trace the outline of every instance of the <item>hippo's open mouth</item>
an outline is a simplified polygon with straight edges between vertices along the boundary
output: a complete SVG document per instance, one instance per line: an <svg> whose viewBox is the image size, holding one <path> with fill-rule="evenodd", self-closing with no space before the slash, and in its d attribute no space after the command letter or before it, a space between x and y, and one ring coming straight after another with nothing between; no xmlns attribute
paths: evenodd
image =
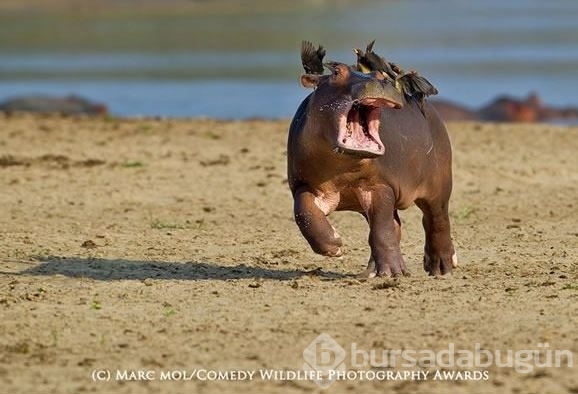
<svg viewBox="0 0 578 394"><path fill-rule="evenodd" d="M343 115L340 122L337 142L334 150L339 153L344 153L366 158L381 156L385 153L384 145L379 136L379 130L382 107L396 107L396 104L383 99L373 98L366 98L362 100L354 102L347 113Z"/></svg>

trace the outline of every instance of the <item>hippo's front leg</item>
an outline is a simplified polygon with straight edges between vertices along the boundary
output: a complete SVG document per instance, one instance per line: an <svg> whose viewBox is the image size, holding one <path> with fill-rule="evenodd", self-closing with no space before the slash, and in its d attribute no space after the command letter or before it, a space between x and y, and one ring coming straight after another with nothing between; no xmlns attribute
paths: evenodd
<svg viewBox="0 0 578 394"><path fill-rule="evenodd" d="M295 191L294 200L294 214L295 220L301 232L308 242L314 252L323 255L333 257L337 257L342 255L341 247L342 243L341 239L333 227L328 221L324 212L315 203L315 195L303 187Z"/></svg>
<svg viewBox="0 0 578 394"><path fill-rule="evenodd" d="M370 227L369 240L371 251L371 255L367 269L360 275L365 277L409 275L401 253L400 244L401 230L399 217L395 208L395 197L392 189L388 187L382 187L369 192L364 192L369 194L369 206L366 207L365 215L368 221ZM363 196L361 200L366 200Z"/></svg>

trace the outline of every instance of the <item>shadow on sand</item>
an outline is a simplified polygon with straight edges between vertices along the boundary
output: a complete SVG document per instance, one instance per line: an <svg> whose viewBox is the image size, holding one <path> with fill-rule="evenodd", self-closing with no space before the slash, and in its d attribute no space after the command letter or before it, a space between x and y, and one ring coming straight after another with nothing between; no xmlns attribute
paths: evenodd
<svg viewBox="0 0 578 394"><path fill-rule="evenodd" d="M148 278L170 280L215 280L254 279L258 278L280 280L289 280L308 275L312 275L330 279L337 279L346 277L346 275L317 269L312 271L296 270L280 270L248 266L244 264L233 266L222 266L214 264L201 262L173 262L151 261L135 261L122 259L76 258L45 256L37 256L37 260L40 264L32 268L22 271L19 275L63 275L68 277L87 278L106 281L119 280L143 280Z"/></svg>

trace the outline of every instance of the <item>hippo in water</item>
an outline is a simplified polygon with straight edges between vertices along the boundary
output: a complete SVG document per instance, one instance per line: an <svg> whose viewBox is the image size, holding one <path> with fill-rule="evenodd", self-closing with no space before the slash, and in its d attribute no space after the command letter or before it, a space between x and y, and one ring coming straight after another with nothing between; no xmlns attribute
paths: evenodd
<svg viewBox="0 0 578 394"><path fill-rule="evenodd" d="M578 119L578 108L572 107L558 108L544 105L540 99L536 94L530 94L524 99L520 99L505 95L500 96L478 109L472 109L447 100L432 100L431 102L441 116L446 121L479 121L502 122L523 122L527 123L542 122L557 122L570 121Z"/></svg>
<svg viewBox="0 0 578 394"><path fill-rule="evenodd" d="M64 97L38 96L29 96L17 97L9 99L4 102L0 103L0 112L12 113L13 112L31 112L44 114L51 113L55 113L63 115L81 115L100 116L105 115L109 112L106 106L102 104L92 102L79 96L71 95Z"/></svg>
<svg viewBox="0 0 578 394"><path fill-rule="evenodd" d="M432 100L431 99L430 104L436 109L438 113L444 121L481 121L480 115L474 110L462 105L455 103L456 102L440 99Z"/></svg>
<svg viewBox="0 0 578 394"><path fill-rule="evenodd" d="M422 210L425 235L424 269L431 275L448 274L458 264L451 238L448 205L452 187L452 158L450 141L444 124L428 102L421 103L411 97L404 96L392 83L377 72L364 74L343 63L328 63L329 75L305 73L301 78L302 86L315 89L299 106L290 126L288 140L288 181L294 200L294 218L301 232L315 252L327 256L342 256L342 239L326 218L331 212L344 210L359 212L365 217L369 225L369 243L371 251L367 269L362 273L362 277L409 275L400 248L401 222L397 211L408 208L414 203Z"/></svg>
<svg viewBox="0 0 578 394"><path fill-rule="evenodd" d="M488 104L479 109L478 114L482 120L504 122L527 122L525 123L552 121L558 121L578 119L578 109L570 107L564 108L557 108L544 105L536 93L531 93L524 99L520 99L506 95L500 96Z"/></svg>

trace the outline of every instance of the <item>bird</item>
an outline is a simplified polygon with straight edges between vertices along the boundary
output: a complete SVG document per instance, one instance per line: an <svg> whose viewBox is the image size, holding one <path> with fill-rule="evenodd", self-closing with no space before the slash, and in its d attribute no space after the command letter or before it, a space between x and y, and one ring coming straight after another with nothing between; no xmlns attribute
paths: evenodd
<svg viewBox="0 0 578 394"><path fill-rule="evenodd" d="M326 50L320 44L316 50L315 47L311 42L303 40L301 48L301 58L303 67L306 73L311 74L315 74L322 75L324 72L323 59L326 53Z"/></svg>
<svg viewBox="0 0 578 394"><path fill-rule="evenodd" d="M383 75L387 78L395 80L396 75L393 71L390 65L381 57L374 52L373 51L373 45L375 44L375 40L374 40L368 44L364 53L361 49L354 49L354 51L357 56L357 66L358 70L364 73L369 73L373 71L380 71L385 74Z"/></svg>
<svg viewBox="0 0 578 394"><path fill-rule="evenodd" d="M372 50L376 40L372 40L367 46L365 52L357 48L353 50L357 57L357 67L359 71L366 73L377 71L382 73L385 78L393 82L396 88L407 97L411 97L416 99L420 105L420 109L424 112L423 105L426 96L435 95L439 92L426 78L418 74L417 71L412 70L408 72L404 71L400 66L392 62L387 61Z"/></svg>

